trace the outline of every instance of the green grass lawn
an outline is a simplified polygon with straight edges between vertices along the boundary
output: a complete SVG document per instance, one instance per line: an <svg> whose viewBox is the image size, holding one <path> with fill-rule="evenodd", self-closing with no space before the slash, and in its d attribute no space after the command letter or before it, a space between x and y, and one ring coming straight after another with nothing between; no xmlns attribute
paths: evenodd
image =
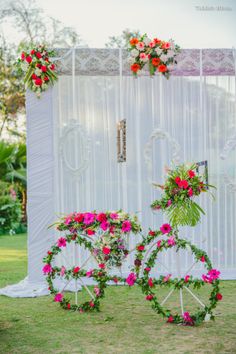
<svg viewBox="0 0 236 354"><path fill-rule="evenodd" d="M155 314L137 286L132 288L118 286L112 286L107 289L106 296L102 304L100 313L80 314L62 310L58 305L52 302L50 297L44 297L32 299L14 299L0 296L0 354L14 353L29 354L39 353L43 354L50 353L99 353L103 354L118 353L136 353L151 354L158 353L162 354L169 353L236 353L236 282L230 281L223 281L221 288L224 299L216 309L216 321L206 323L198 327L188 327L169 325L159 316ZM26 275L27 262L26 245L26 236L21 234L16 236L0 236L0 287L19 281Z"/></svg>

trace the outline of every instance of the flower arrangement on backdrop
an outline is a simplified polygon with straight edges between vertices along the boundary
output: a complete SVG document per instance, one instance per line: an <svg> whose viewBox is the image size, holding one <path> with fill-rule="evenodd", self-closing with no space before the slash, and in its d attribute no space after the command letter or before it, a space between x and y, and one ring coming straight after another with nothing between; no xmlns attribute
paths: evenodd
<svg viewBox="0 0 236 354"><path fill-rule="evenodd" d="M49 50L45 45L40 45L27 50L23 51L20 58L18 60L16 65L17 65L18 70L24 74L24 82L27 88L36 93L37 97L40 97L42 92L46 91L49 87L54 85L57 80L56 67L54 63L50 59L55 56L55 52L53 50Z"/></svg>
<svg viewBox="0 0 236 354"><path fill-rule="evenodd" d="M204 214L204 210L193 200L202 193L209 191L209 188L214 188L214 186L204 183L204 177L197 174L197 164L189 165L184 164L173 169L169 169L167 173L166 180L164 185L157 185L164 191L160 200L155 200L151 205L152 210L161 210L165 212L173 226L182 226L186 225L195 226L199 222L201 214Z"/></svg>
<svg viewBox="0 0 236 354"><path fill-rule="evenodd" d="M129 49L130 55L129 61L131 65L130 68L134 75L137 76L147 65L151 76L155 75L156 72L160 73L168 79L170 76L170 72L174 65L177 64L176 56L180 53L180 47L175 44L173 40L169 40L168 42L155 38L151 40L145 33L144 35L139 38L130 38L130 45Z"/></svg>

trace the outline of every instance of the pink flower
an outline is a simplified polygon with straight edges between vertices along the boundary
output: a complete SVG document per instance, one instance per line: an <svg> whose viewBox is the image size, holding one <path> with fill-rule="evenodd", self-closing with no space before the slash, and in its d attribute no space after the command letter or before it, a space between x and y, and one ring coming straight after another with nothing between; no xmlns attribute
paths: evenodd
<svg viewBox="0 0 236 354"><path fill-rule="evenodd" d="M100 290L96 285L94 288L94 292L98 298L99 294L100 296Z"/></svg>
<svg viewBox="0 0 236 354"><path fill-rule="evenodd" d="M157 247L160 248L161 248L162 244L162 240L158 240L157 243Z"/></svg>
<svg viewBox="0 0 236 354"><path fill-rule="evenodd" d="M155 42L153 41L152 40L149 44L150 49L151 48L155 47Z"/></svg>
<svg viewBox="0 0 236 354"><path fill-rule="evenodd" d="M44 274L47 274L52 272L52 268L50 264L46 264L43 268L42 271L43 269Z"/></svg>
<svg viewBox="0 0 236 354"><path fill-rule="evenodd" d="M88 271L87 270L86 275L87 277L91 277L93 274L93 269L92 269Z"/></svg>
<svg viewBox="0 0 236 354"><path fill-rule="evenodd" d="M108 255L111 253L111 249L108 247L104 246L102 250L103 254Z"/></svg>
<svg viewBox="0 0 236 354"><path fill-rule="evenodd" d="M171 274L168 274L168 275L164 277L163 281L166 282L168 282L171 277Z"/></svg>
<svg viewBox="0 0 236 354"><path fill-rule="evenodd" d="M143 269L147 272L150 272L151 270L151 268L149 267L147 267Z"/></svg>
<svg viewBox="0 0 236 354"><path fill-rule="evenodd" d="M104 269L105 268L105 264L103 263L101 263L98 265L100 269Z"/></svg>
<svg viewBox="0 0 236 354"><path fill-rule="evenodd" d="M122 225L122 232L126 233L127 232L131 231L131 225L130 221L127 220L123 222Z"/></svg>
<svg viewBox="0 0 236 354"><path fill-rule="evenodd" d="M107 221L103 221L100 225L100 226L104 232L105 231L110 227L110 225Z"/></svg>
<svg viewBox="0 0 236 354"><path fill-rule="evenodd" d="M215 280L219 278L220 273L221 272L216 269L212 269L206 274L213 280Z"/></svg>
<svg viewBox="0 0 236 354"><path fill-rule="evenodd" d="M61 268L60 275L60 276L64 276L66 269L63 265Z"/></svg>
<svg viewBox="0 0 236 354"><path fill-rule="evenodd" d="M134 285L137 278L135 274L134 273L130 273L128 277L126 278L126 282L129 286L133 286Z"/></svg>
<svg viewBox="0 0 236 354"><path fill-rule="evenodd" d="M73 272L74 274L78 274L80 270L80 267L78 266L76 267L74 267Z"/></svg>
<svg viewBox="0 0 236 354"><path fill-rule="evenodd" d="M169 240L167 241L169 246L174 246L176 244L174 236L171 236L167 239Z"/></svg>
<svg viewBox="0 0 236 354"><path fill-rule="evenodd" d="M119 217L120 216L116 213L111 213L110 216L111 219L117 220Z"/></svg>
<svg viewBox="0 0 236 354"><path fill-rule="evenodd" d="M84 221L83 221L85 225L89 225L93 223L95 219L95 214L93 213L85 213L84 216Z"/></svg>
<svg viewBox="0 0 236 354"><path fill-rule="evenodd" d="M145 45L143 42L139 42L136 46L137 49L141 51L144 49Z"/></svg>
<svg viewBox="0 0 236 354"><path fill-rule="evenodd" d="M194 321L193 320L190 316L189 312L184 312L184 314L182 316L185 322L191 325L192 325Z"/></svg>
<svg viewBox="0 0 236 354"><path fill-rule="evenodd" d="M149 287L154 287L153 279L151 277L150 279L149 277L148 282Z"/></svg>
<svg viewBox="0 0 236 354"><path fill-rule="evenodd" d="M205 283L212 283L212 279L211 278L204 274L203 273L202 278Z"/></svg>
<svg viewBox="0 0 236 354"><path fill-rule="evenodd" d="M144 53L140 53L140 60L144 61L144 62L148 61L148 55Z"/></svg>
<svg viewBox="0 0 236 354"><path fill-rule="evenodd" d="M171 199L170 201L169 199L167 202L167 207L169 207L172 203Z"/></svg>
<svg viewBox="0 0 236 354"><path fill-rule="evenodd" d="M54 298L54 301L57 302L62 302L63 298L63 294L59 293L57 293Z"/></svg>
<svg viewBox="0 0 236 354"><path fill-rule="evenodd" d="M194 189L190 188L188 190L188 196L191 197L193 196L193 190Z"/></svg>
<svg viewBox="0 0 236 354"><path fill-rule="evenodd" d="M72 221L72 220L71 216L67 216L65 219L64 224L68 226Z"/></svg>
<svg viewBox="0 0 236 354"><path fill-rule="evenodd" d="M165 49L169 49L170 47L170 43L168 42L164 43L163 42L162 48Z"/></svg>
<svg viewBox="0 0 236 354"><path fill-rule="evenodd" d="M57 242L58 247L66 247L66 239L62 237L58 239Z"/></svg>
<svg viewBox="0 0 236 354"><path fill-rule="evenodd" d="M164 234L167 234L171 232L172 229L170 225L168 224L164 224L160 227L160 231Z"/></svg>
<svg viewBox="0 0 236 354"><path fill-rule="evenodd" d="M187 283L189 281L190 277L190 275L186 275L184 279L184 282Z"/></svg>

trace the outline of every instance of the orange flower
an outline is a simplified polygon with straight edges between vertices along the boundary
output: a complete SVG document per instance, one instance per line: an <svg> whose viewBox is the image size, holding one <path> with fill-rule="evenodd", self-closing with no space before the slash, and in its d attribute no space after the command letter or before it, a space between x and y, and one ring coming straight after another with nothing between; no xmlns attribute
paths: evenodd
<svg viewBox="0 0 236 354"><path fill-rule="evenodd" d="M132 66L131 64L131 69L134 73L138 73L136 72L141 69L140 65L136 63L135 62Z"/></svg>
<svg viewBox="0 0 236 354"><path fill-rule="evenodd" d="M153 66L157 67L160 63L160 58L153 58L152 61Z"/></svg>
<svg viewBox="0 0 236 354"><path fill-rule="evenodd" d="M136 38L132 38L131 37L130 42L131 45L135 45L140 41Z"/></svg>
<svg viewBox="0 0 236 354"><path fill-rule="evenodd" d="M166 65L162 64L163 65L159 65L158 70L159 72L163 73L167 71L167 69Z"/></svg>

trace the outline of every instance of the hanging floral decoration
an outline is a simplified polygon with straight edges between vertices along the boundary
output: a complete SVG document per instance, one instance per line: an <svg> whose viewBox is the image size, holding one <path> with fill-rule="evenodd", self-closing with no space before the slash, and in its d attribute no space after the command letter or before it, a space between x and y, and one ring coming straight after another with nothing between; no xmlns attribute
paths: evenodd
<svg viewBox="0 0 236 354"><path fill-rule="evenodd" d="M133 272L127 277L127 282L131 287L136 283L141 287L147 301L152 302L152 307L157 313L162 315L170 323L189 325L198 325L204 321L214 319L213 310L216 306L218 301L222 300L222 296L219 287L219 277L220 273L217 269L213 269L211 262L206 252L198 248L187 240L179 239L177 230L174 231L172 227L168 224L163 224L158 231L150 230L148 235L144 238L142 242L137 245L137 253L135 259ZM171 274L163 275L156 279L157 278L150 277L150 273L155 265L155 262L161 252L170 249L175 246L177 252L182 249L191 251L194 257L196 262L201 262L204 264L207 273L202 275L201 280L187 274L182 278L173 278ZM209 296L208 304L202 309L190 315L189 312L185 312L181 315L177 313L173 313L168 309L161 305L157 298L155 291L158 287L171 287L175 289L191 288L195 289L199 289L206 284L210 285L212 289ZM149 256L148 260L143 267L143 277L139 276L140 270L144 257L148 245L154 242L157 237L163 235L167 236L167 239L160 239L156 242L156 246Z"/></svg>
<svg viewBox="0 0 236 354"><path fill-rule="evenodd" d="M115 212L96 213L98 212L74 213L61 218L55 225L57 230L65 233L65 236L59 238L56 244L51 247L43 261L45 264L43 271L46 276L50 292L54 297L54 301L59 302L63 309L79 310L81 312L99 310L100 299L104 297L104 291L107 281L112 279L107 274L108 269L113 266L120 266L128 254L128 249L126 243L127 236L131 233L137 234L141 229L136 216L132 216L120 210ZM94 288L94 294L91 294L92 300L79 304L72 304L69 299L64 294L54 287L54 280L59 277L69 281L73 280L78 280L83 277L92 278L97 284ZM54 265L56 256L70 243L74 243L78 245L82 245L87 249L98 264L98 268L88 270L78 265L68 269L63 266L59 267ZM114 282L115 277L111 277Z"/></svg>
<svg viewBox="0 0 236 354"><path fill-rule="evenodd" d="M151 76L155 75L156 72L160 73L168 79L170 77L170 73L174 66L177 62L176 57L180 52L180 47L175 44L173 40L169 40L168 42L155 38L152 41L146 34L138 38L130 38L130 44L129 48L130 56L129 61L131 65L130 68L134 75L135 76L141 73L141 72L147 65Z"/></svg>
<svg viewBox="0 0 236 354"><path fill-rule="evenodd" d="M35 47L28 50L24 50L21 55L16 64L19 71L25 75L24 82L27 88L36 93L37 97L40 97L42 92L46 91L49 87L54 85L58 78L56 72L56 68L55 64L51 60L51 58L55 57L55 53L53 50L49 50L45 45L40 45Z"/></svg>
<svg viewBox="0 0 236 354"><path fill-rule="evenodd" d="M195 164L191 165L184 164L168 170L165 183L164 185L157 185L163 192L161 199L154 201L151 205L152 210L161 210L166 213L172 226L181 226L185 225L194 226L200 221L201 214L205 214L203 209L193 200L203 192L208 192L210 188L215 188L215 187L204 182L204 177L197 174L197 167Z"/></svg>

